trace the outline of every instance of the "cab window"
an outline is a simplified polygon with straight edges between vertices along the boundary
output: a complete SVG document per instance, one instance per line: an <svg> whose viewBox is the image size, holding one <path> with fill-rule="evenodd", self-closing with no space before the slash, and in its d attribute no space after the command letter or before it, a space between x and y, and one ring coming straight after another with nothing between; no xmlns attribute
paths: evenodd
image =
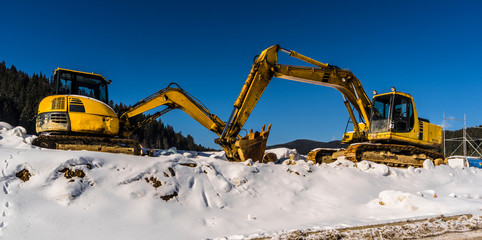
<svg viewBox="0 0 482 240"><path fill-rule="evenodd" d="M386 96L381 96L376 98L373 103L372 116L372 120L389 119L390 117L390 109L392 97L391 95L384 95Z"/></svg>
<svg viewBox="0 0 482 240"><path fill-rule="evenodd" d="M105 80L101 79L94 78L94 76L87 75L60 71L56 73L57 90L57 94L74 94L81 95L97 99L106 103L108 102L107 87Z"/></svg>
<svg viewBox="0 0 482 240"><path fill-rule="evenodd" d="M375 97L373 101L373 106L371 112L371 118L370 131L374 133L391 131L396 132L409 132L413 129L414 125L414 115L413 106L411 98L404 96L396 94L389 94Z"/></svg>
<svg viewBox="0 0 482 240"><path fill-rule="evenodd" d="M393 127L394 132L409 132L413 129L414 121L413 107L411 99L405 96L395 95L393 109L393 114L392 118L394 126Z"/></svg>
<svg viewBox="0 0 482 240"><path fill-rule="evenodd" d="M61 73L60 76L58 87L58 94L71 94L72 92L72 78L71 74L65 73Z"/></svg>
<svg viewBox="0 0 482 240"><path fill-rule="evenodd" d="M384 95L375 97L372 105L371 113L370 132L375 133L386 132L390 131L390 119L392 99L392 95Z"/></svg>

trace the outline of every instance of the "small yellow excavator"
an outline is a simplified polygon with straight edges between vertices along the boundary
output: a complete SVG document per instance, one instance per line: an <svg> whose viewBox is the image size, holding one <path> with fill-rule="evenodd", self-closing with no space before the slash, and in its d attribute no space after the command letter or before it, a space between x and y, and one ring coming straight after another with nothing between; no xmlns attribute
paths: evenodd
<svg viewBox="0 0 482 240"><path fill-rule="evenodd" d="M239 135L240 130L223 133L226 124L217 116L209 112L207 108L176 84L172 83L165 88L140 101L118 117L114 111L108 104L108 85L111 81L98 74L83 72L59 68L54 71L55 95L46 97L40 102L36 122L36 131L40 136L34 139L33 144L37 146L54 149L75 150L84 150L131 154L138 155L142 154L142 146L136 141L128 138L136 128L143 126L173 109L181 109L205 127L220 137L219 143L226 153L227 160L236 161L244 161L250 158L254 160L262 160L270 128L270 125L266 131L263 125L261 132L250 132L244 138ZM131 123L132 117L161 106L166 106L162 110L155 113L142 122ZM234 118L234 123L238 126L244 125Z"/></svg>
<svg viewBox="0 0 482 240"><path fill-rule="evenodd" d="M419 117L412 97L408 94L399 92L392 88L392 92L381 94L374 94L372 102L368 97L361 83L351 71L317 61L293 51L287 50L275 45L264 50L255 61L246 81L235 103L233 112L225 130L228 134L232 132L238 132L242 125L238 125L247 119L273 77L319 85L333 88L341 92L352 123L355 131L344 133L342 142L351 144L346 150L340 151L329 149L318 149L309 153L307 159L317 162L329 162L343 155L348 159L354 161L368 160L398 167L405 167L409 166L420 167L425 159L431 159L436 164L442 164L443 156L440 152L442 145L442 127L432 124L428 120ZM315 66L314 67L277 64L278 52L284 52L293 57ZM359 118L355 117L355 111L358 112ZM217 142L223 140L222 136Z"/></svg>

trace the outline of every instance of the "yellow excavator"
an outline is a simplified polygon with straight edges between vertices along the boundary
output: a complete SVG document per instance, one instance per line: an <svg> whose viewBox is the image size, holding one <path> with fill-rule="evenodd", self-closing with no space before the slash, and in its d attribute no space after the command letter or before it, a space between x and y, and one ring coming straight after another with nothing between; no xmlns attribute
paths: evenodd
<svg viewBox="0 0 482 240"><path fill-rule="evenodd" d="M262 160L270 128L270 125L266 131L263 125L261 132L249 132L244 138L239 135L241 128L237 131L231 131L227 134L223 132L226 124L217 116L213 114L202 104L176 84L172 83L165 88L140 101L118 117L114 111L108 104L108 85L111 81L98 74L59 68L54 71L55 95L46 97L40 102L36 122L36 131L40 136L34 139L33 144L37 146L54 149L75 150L84 150L131 154L138 155L142 154L142 146L136 141L128 138L136 128L143 126L173 109L181 109L205 127L219 136L221 147L225 150L228 160L235 161L244 161L250 158L254 160ZM167 107L151 115L143 121L131 124L132 117L161 106ZM240 126L244 125L234 118L235 125Z"/></svg>
<svg viewBox="0 0 482 240"><path fill-rule="evenodd" d="M224 133L238 132L242 125L237 125L247 119L273 77L319 85L333 88L341 92L352 123L355 131L345 133L341 142L352 144L342 151L327 149L318 149L309 153L307 159L317 162L329 162L343 155L348 159L354 161L368 160L398 167L405 167L409 166L420 167L425 159L431 159L436 164L442 164L443 156L440 152L442 145L442 128L418 116L413 98L408 94L399 92L392 88L392 92L381 94L374 93L373 100L369 99L359 80L351 71L317 61L293 51L283 49L278 45L274 45L263 51L255 61L246 81L234 105L234 109ZM314 66L314 67L277 64L278 51L286 53L290 56L301 60ZM355 110L359 114L359 119L355 114ZM221 137L217 142L225 139Z"/></svg>

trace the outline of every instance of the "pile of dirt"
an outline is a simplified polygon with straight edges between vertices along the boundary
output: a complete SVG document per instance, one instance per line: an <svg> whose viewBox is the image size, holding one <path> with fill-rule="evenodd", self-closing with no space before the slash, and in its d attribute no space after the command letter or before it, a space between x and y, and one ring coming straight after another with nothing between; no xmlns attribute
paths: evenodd
<svg viewBox="0 0 482 240"><path fill-rule="evenodd" d="M30 179L31 175L31 173L26 169L22 169L22 170L16 173L16 177L20 178L22 181L26 182Z"/></svg>

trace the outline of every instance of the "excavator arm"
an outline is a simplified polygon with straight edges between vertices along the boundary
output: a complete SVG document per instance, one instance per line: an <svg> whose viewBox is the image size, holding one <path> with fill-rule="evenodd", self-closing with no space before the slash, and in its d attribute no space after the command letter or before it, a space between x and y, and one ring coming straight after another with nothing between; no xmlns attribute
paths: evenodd
<svg viewBox="0 0 482 240"><path fill-rule="evenodd" d="M226 124L216 115L209 112L209 110L187 92L174 83L171 83L165 88L140 101L123 113L120 118L120 127L119 136L126 138L130 136L134 130L148 123L173 109L180 109L186 113L206 128L211 131L220 136ZM166 108L160 111L155 113L145 120L134 125L128 120L135 116L161 106L166 106ZM176 87L171 87L172 85L176 85Z"/></svg>
<svg viewBox="0 0 482 240"><path fill-rule="evenodd" d="M364 132L368 129L369 117L371 106L371 102L364 90L360 82L351 71L341 69L335 66L319 62L295 52L284 49L277 44L268 48L262 52L254 63L250 73L239 95L234 104L234 109L220 139L229 139L238 134L247 119L266 88L273 77L275 77L325 86L337 89L342 94L351 119L355 127L355 133L351 140L361 141L367 138ZM279 51L287 53L293 57L314 65L316 67L310 67L278 64L277 61ZM364 124L358 124L358 121L353 111L353 107L359 114Z"/></svg>
<svg viewBox="0 0 482 240"><path fill-rule="evenodd" d="M173 109L181 109L190 116L206 128L221 137L226 124L215 114L210 113L208 109L192 96L177 85L176 87L170 87L174 84L172 82L169 86L140 101L120 116L120 127L119 136L126 138L130 136L134 130L148 123ZM269 128L265 131L264 125L260 134L259 132L253 133L252 131L243 138L237 134L226 141L216 142L222 147L226 154L227 159L231 161L244 161L248 159L258 160L262 160L266 144L267 137L269 133ZM161 106L166 106L166 108L151 115L145 120L134 125L128 120L135 116Z"/></svg>

